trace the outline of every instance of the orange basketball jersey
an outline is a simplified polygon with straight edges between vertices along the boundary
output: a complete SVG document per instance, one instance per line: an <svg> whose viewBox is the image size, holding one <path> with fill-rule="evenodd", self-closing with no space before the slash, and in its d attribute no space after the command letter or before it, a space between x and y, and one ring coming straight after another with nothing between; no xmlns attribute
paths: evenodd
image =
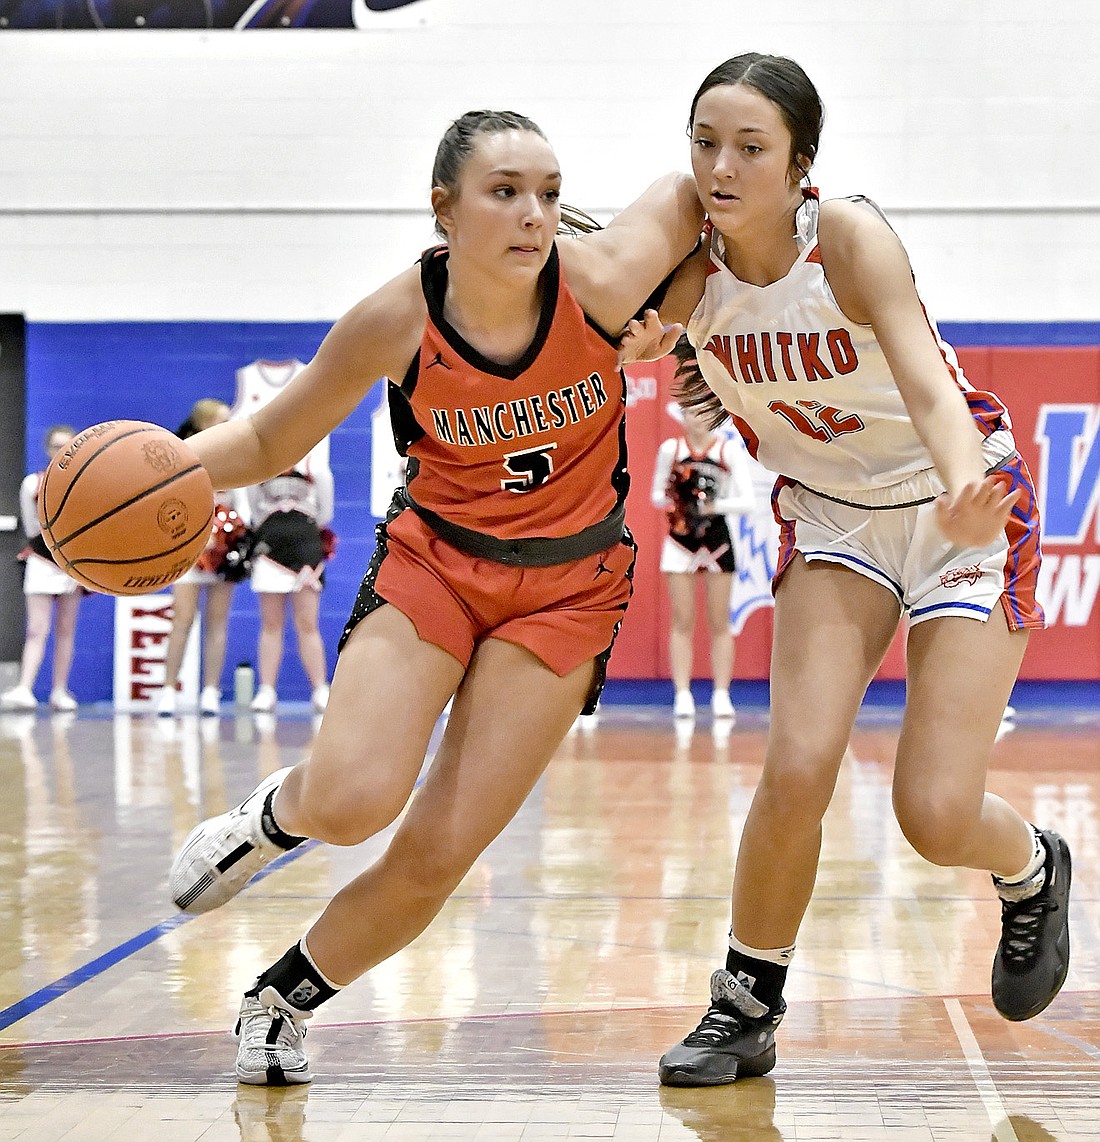
<svg viewBox="0 0 1100 1142"><path fill-rule="evenodd" d="M424 252L420 273L429 316L420 348L400 386L390 383L389 400L396 444L409 459L406 484L416 504L461 527L502 539L570 536L605 519L625 497L628 484L625 437L625 383L614 344L586 317L562 276L556 245L546 265L541 317L534 340L520 360L504 366L482 357L444 318L443 305L447 281L448 250L443 245Z"/></svg>

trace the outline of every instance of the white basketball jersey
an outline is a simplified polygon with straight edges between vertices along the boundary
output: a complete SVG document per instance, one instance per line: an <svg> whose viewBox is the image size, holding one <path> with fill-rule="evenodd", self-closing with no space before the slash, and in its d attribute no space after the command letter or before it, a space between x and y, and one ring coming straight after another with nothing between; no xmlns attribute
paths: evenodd
<svg viewBox="0 0 1100 1142"><path fill-rule="evenodd" d="M297 359L279 361L257 360L237 370L236 375L237 389L232 411L233 419L250 415L268 403L305 367L303 362Z"/></svg>
<svg viewBox="0 0 1100 1142"><path fill-rule="evenodd" d="M888 489L933 468L932 457L916 432L872 328L851 322L838 307L824 273L817 237L818 204L816 192L809 192L799 213L800 235L806 242L788 275L764 288L742 282L724 265L721 234L713 233L704 296L689 323L688 332L704 377L732 416L752 456L771 471L781 473L813 489L847 498L872 489ZM943 342L929 317L929 325L950 374L966 396L983 437L1010 425L1005 409L993 395L972 391L950 346Z"/></svg>
<svg viewBox="0 0 1100 1142"><path fill-rule="evenodd" d="M236 395L231 411L231 419L247 417L266 405L306 366L298 358L280 361L258 360L236 370ZM296 467L311 477L329 470L330 438L326 435Z"/></svg>

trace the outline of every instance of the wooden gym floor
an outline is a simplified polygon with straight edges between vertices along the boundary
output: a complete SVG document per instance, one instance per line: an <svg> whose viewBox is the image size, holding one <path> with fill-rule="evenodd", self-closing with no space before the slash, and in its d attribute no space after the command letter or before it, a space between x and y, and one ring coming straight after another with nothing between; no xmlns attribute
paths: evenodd
<svg viewBox="0 0 1100 1142"><path fill-rule="evenodd" d="M647 1142L751 1140L949 1142L1100 1139L1100 711L1066 706L1022 709L998 744L990 785L1035 820L1063 831L1074 852L1073 963L1064 992L1046 1013L1023 1025L1000 1020L989 999L989 967L998 932L998 908L984 875L929 866L908 850L890 813L889 779L899 711L871 706L861 718L826 825L820 879L791 974L778 1065L770 1077L707 1090L661 1089L654 1078L657 1056L693 1026L703 1010L709 973L723 961L732 858L762 757L767 711L745 707L725 734L705 717L679 728L664 707L606 706L596 722L577 726L519 817L482 858L428 933L321 1010L307 1038L317 1078L309 1088L247 1088L234 1082L232 1027L241 990L303 931L334 890L369 862L383 839L347 851L306 845L220 912L196 918L177 915L165 893L170 856L194 823L246 795L262 775L307 753L314 725L302 710L222 719L128 717L89 707L75 716L3 715L0 727L0 1139L79 1142L514 1140L594 1138Z"/></svg>

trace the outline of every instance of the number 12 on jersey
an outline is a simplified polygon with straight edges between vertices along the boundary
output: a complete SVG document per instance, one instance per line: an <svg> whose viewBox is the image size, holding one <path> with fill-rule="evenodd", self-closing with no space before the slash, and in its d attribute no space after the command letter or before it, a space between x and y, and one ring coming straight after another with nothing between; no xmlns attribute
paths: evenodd
<svg viewBox="0 0 1100 1142"><path fill-rule="evenodd" d="M862 430L865 426L860 417L815 401L797 401L793 403L777 400L768 403L768 410L786 419L798 432L827 444L842 435Z"/></svg>

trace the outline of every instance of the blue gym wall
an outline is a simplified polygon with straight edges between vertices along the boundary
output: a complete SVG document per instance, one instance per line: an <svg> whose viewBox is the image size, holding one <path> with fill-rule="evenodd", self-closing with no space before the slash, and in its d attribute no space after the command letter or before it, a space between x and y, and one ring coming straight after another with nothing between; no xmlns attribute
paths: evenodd
<svg viewBox="0 0 1100 1142"><path fill-rule="evenodd" d="M45 462L41 444L47 426L66 422L78 429L110 419L147 420L175 430L197 399L212 396L233 403L237 369L257 359L312 359L329 323L140 322L96 323L29 323L27 329L27 471L39 470ZM383 396L377 385L360 407L331 437L331 462L337 494L333 526L340 538L336 555L328 565L321 609L321 628L332 671L335 647L374 545L373 528L376 521L370 514L370 418ZM80 702L109 701L113 691L113 599L91 594L82 603L70 689ZM230 689L232 668L240 661L255 662L259 623L255 596L246 583L236 589L231 617L223 688ZM286 650L279 682L280 698L304 701L309 687L296 653L292 626L288 621ZM48 669L41 670L37 692L44 699L49 685Z"/></svg>
<svg viewBox="0 0 1100 1142"><path fill-rule="evenodd" d="M1033 642L1023 677L1098 679L1100 604L1094 579L1100 554L1100 448L1095 419L1100 402L1100 324L1095 322L971 323L943 323L943 333L960 351L970 382L998 393L1013 411L1018 443L1040 481L1065 511L1075 508L1075 525L1049 534L1044 545L1051 570L1060 559L1062 607L1051 632ZM78 429L113 418L144 419L175 429L198 397L212 396L233 402L236 369L257 359L312 358L329 323L175 322L139 323L31 323L27 325L27 471L42 467L41 440L49 424L66 421ZM331 455L336 491L334 527L340 537L336 558L327 566L320 625L332 670L337 642L373 548L375 518L371 514L372 417L384 395L377 385L354 414L332 434ZM109 701L113 683L113 600L91 594L82 605L71 688L81 702ZM235 592L223 688L236 662L254 661L259 624L255 597L246 583ZM1078 440L1042 451L1037 428L1040 406L1083 418ZM305 700L309 693L289 624L279 690L283 700ZM636 576L634 613L646 614L643 595L660 592L654 550L647 555L653 574ZM612 675L644 678L659 673L654 669L640 671L620 654ZM741 637L738 658L742 675L753 656L751 638ZM758 677L766 676L768 638L760 646ZM49 671L41 670L37 693L45 698ZM650 641L663 646L664 632L655 625ZM1062 467L1045 462L1048 455L1062 457Z"/></svg>

